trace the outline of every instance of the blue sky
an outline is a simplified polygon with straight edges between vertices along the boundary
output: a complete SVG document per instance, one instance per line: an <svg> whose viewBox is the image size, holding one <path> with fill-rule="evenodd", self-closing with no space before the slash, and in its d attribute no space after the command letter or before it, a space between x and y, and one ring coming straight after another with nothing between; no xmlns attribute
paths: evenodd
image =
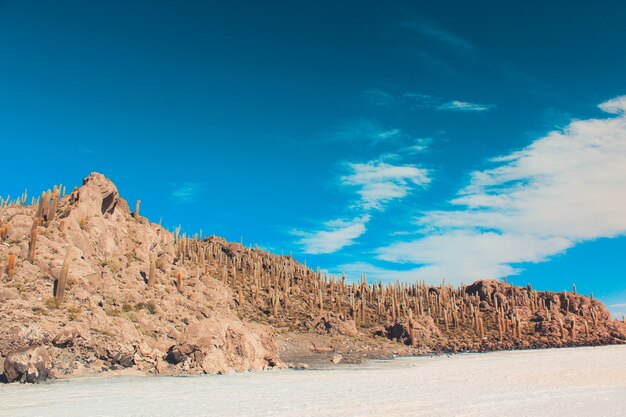
<svg viewBox="0 0 626 417"><path fill-rule="evenodd" d="M617 312L626 311L626 174L625 68L626 6L621 2L520 2L515 6L492 2L296 2L115 2L44 2L0 0L0 137L3 159L0 189L4 195L39 191L56 183L76 185L91 171L99 171L113 179L126 199L142 199L142 213L172 228L180 224L190 233L216 234L294 256L331 272L366 273L372 278L464 282L507 275L512 282L559 291L576 284L580 292L594 292Z"/></svg>

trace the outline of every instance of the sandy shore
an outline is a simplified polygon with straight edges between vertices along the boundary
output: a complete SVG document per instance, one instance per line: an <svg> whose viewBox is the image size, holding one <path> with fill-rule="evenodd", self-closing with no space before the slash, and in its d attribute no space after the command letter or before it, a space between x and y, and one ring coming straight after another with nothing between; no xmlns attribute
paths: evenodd
<svg viewBox="0 0 626 417"><path fill-rule="evenodd" d="M78 379L39 385L0 385L0 401L3 415L20 416L206 416L210 415L231 416L555 416L626 416L626 345L585 348L502 352L414 358L401 358L390 361L371 361L361 365L340 365L331 369L300 371L290 370L181 378L163 377L120 377L104 379Z"/></svg>

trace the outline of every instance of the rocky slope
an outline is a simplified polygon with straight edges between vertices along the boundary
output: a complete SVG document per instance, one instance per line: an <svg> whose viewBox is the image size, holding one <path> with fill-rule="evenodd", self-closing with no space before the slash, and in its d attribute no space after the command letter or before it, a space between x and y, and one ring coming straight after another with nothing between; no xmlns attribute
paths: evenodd
<svg viewBox="0 0 626 417"><path fill-rule="evenodd" d="M93 174L84 180L83 186L64 197L57 198L54 191L45 196L44 214L37 215L39 205L23 206L10 205L0 210L0 226L5 232L0 245L0 258L3 272L0 287L0 358L4 358L4 369L8 380L36 381L47 376L83 375L112 369L131 368L150 373L173 374L184 372L202 372L213 373L234 370L262 369L279 364L274 332L269 326L240 321L234 310L231 291L219 281L177 257L178 240L173 234L139 216L135 218L113 184L101 174ZM63 301L58 303L54 296L55 286L68 252L69 274ZM34 261L27 261L33 221L38 218ZM151 263L154 267L154 283L147 284ZM16 259L11 274L7 267L12 254ZM178 273L185 284L179 289L176 284Z"/></svg>
<svg viewBox="0 0 626 417"><path fill-rule="evenodd" d="M7 381L37 381L50 377L66 377L115 371L169 374L211 373L283 366L281 358L286 361L341 359L353 360L364 357L449 351L466 351L622 343L626 330L623 323L613 320L600 301L577 294L542 292L493 281L481 281L462 288L416 284L349 283L342 277L322 275L292 259L211 237L203 239L168 231L131 211L110 180L95 172L84 180L84 185L64 197L57 187L36 201L5 202L0 210L0 354Z"/></svg>

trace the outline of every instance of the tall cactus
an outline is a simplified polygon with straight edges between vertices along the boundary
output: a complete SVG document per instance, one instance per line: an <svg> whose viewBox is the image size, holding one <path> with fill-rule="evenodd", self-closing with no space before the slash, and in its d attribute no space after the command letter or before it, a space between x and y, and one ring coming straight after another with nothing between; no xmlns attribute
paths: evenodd
<svg viewBox="0 0 626 417"><path fill-rule="evenodd" d="M16 258L17 257L13 254L9 254L7 257L7 275L9 278L13 278L15 274Z"/></svg>
<svg viewBox="0 0 626 417"><path fill-rule="evenodd" d="M59 305L63 302L64 295L67 283L71 258L72 247L70 246L68 249L62 265L61 271L58 279L54 295L56 304Z"/></svg>
<svg viewBox="0 0 626 417"><path fill-rule="evenodd" d="M135 212L133 213L133 217L136 219L140 218L139 217L139 213L141 200L138 200L136 201Z"/></svg>
<svg viewBox="0 0 626 417"><path fill-rule="evenodd" d="M180 271L178 271L176 275L177 288L179 292L182 292L183 284L183 273Z"/></svg>
<svg viewBox="0 0 626 417"><path fill-rule="evenodd" d="M148 282L148 286L153 287L156 283L156 256L152 251L149 255L149 260L150 264L149 267Z"/></svg>
<svg viewBox="0 0 626 417"><path fill-rule="evenodd" d="M35 218L32 226L30 236L29 249L27 258L30 262L34 263L36 252L36 244L37 240L38 230L39 219Z"/></svg>

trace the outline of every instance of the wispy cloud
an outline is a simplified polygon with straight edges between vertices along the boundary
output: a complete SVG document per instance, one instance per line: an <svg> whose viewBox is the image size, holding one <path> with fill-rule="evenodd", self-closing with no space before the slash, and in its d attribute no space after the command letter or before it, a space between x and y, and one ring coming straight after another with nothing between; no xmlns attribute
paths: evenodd
<svg viewBox="0 0 626 417"><path fill-rule="evenodd" d="M475 53L477 49L471 42L455 33L431 22L432 23L420 22L405 22L401 25L403 26L412 32L422 37L428 38L435 41L440 44L463 53Z"/></svg>
<svg viewBox="0 0 626 417"><path fill-rule="evenodd" d="M397 104L396 98L392 95L384 91L376 89L371 90L367 90L362 92L362 96L365 101L369 104L375 106L388 107Z"/></svg>
<svg viewBox="0 0 626 417"><path fill-rule="evenodd" d="M184 203L190 203L194 201L198 198L202 191L202 185L198 183L186 182L177 186L170 194L170 196L175 202L183 204Z"/></svg>
<svg viewBox="0 0 626 417"><path fill-rule="evenodd" d="M367 104L377 107L392 107L407 106L414 110L433 110L467 112L483 112L491 110L497 107L493 104L484 104L458 100L449 100L429 94L407 92L398 95L397 97L388 92L380 90L366 90L361 93L362 98ZM364 137L370 137L373 139L378 139L377 132L385 130L377 123L369 120L361 119L346 124L336 131L341 138Z"/></svg>
<svg viewBox="0 0 626 417"><path fill-rule="evenodd" d="M376 121L367 119L358 119L343 124L337 128L329 135L329 139L335 141L341 141L357 143L364 143L374 145L381 143L394 143L410 141L414 138L399 128L385 127Z"/></svg>
<svg viewBox="0 0 626 417"><path fill-rule="evenodd" d="M436 107L437 110L448 111L473 112L484 112L493 109L496 105L480 104L461 101L455 100L454 101L443 103Z"/></svg>
<svg viewBox="0 0 626 417"><path fill-rule="evenodd" d="M354 244L355 240L366 232L366 224L370 221L370 216L366 215L349 220L341 219L325 222L321 231L310 232L292 231L294 235L301 236L301 238L297 243L301 245L305 253L310 254L326 254L335 252L343 248Z"/></svg>
<svg viewBox="0 0 626 417"><path fill-rule="evenodd" d="M343 186L356 188L356 192L359 196L358 200L349 208L360 213L352 219L339 219L323 223L321 229L316 231L293 231L292 234L302 237L296 242L302 246L305 253L312 254L324 254L333 253L353 244L361 236L366 232L366 225L370 221L374 211L383 211L392 200L402 199L415 187L424 188L430 183L429 170L412 165L394 165L379 159L363 163L346 163L350 173L341 177L339 183Z"/></svg>
<svg viewBox="0 0 626 417"><path fill-rule="evenodd" d="M383 209L384 205L395 199L404 198L413 186L425 187L429 184L430 178L427 170L413 165L392 165L379 160L375 160L365 163L352 163L348 164L351 174L341 177L341 184L356 187L360 198L359 205L366 210L375 209L379 210Z"/></svg>
<svg viewBox="0 0 626 417"><path fill-rule="evenodd" d="M419 279L446 279L453 282L468 281L480 278L495 278L520 272L521 264L544 261L581 242L604 237L609 238L626 234L626 133L626 95L601 104L600 108L618 117L573 121L563 131L553 131L521 150L493 159L494 168L473 172L468 185L460 190L457 197L450 202L452 209L426 212L417 219L417 227L421 228L422 237L393 243L377 250L378 259L417 265L412 274Z"/></svg>
<svg viewBox="0 0 626 417"><path fill-rule="evenodd" d="M482 104L458 100L447 101L439 97L427 94L405 93L401 96L410 106L414 110L424 110L426 109L444 111L469 112L485 112L494 109L496 106L492 104Z"/></svg>

